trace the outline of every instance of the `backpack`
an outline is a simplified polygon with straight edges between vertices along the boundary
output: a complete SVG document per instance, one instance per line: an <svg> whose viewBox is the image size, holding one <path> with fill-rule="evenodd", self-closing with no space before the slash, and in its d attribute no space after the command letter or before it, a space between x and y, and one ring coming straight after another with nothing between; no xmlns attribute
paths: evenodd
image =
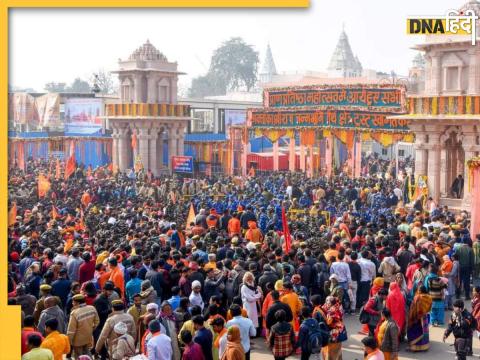
<svg viewBox="0 0 480 360"><path fill-rule="evenodd" d="M328 345L329 340L330 336L330 332L326 324L321 322L320 323L313 319L314 320L305 324L308 330L308 336L307 343L308 351L312 354L319 354L324 346Z"/></svg>
<svg viewBox="0 0 480 360"><path fill-rule="evenodd" d="M367 303L366 303L361 307L359 315L359 320L361 324L367 324L370 322L371 318L371 314L370 314L364 310L364 308L368 302L367 300ZM375 309L378 305L378 301L376 296L375 299Z"/></svg>
<svg viewBox="0 0 480 360"><path fill-rule="evenodd" d="M368 324L370 321L370 314L365 311L364 308L365 305L363 305L360 310L359 316L359 320L361 324Z"/></svg>

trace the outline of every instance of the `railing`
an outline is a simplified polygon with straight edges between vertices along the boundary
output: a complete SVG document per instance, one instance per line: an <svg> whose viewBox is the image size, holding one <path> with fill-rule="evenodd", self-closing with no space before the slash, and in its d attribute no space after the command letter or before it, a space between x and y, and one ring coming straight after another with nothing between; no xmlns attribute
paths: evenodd
<svg viewBox="0 0 480 360"><path fill-rule="evenodd" d="M190 116L190 108L188 105L174 104L158 104L136 103L124 103L120 104L106 104L106 112L107 116L131 116L135 117L152 116L152 117L159 116L172 116L185 117Z"/></svg>
<svg viewBox="0 0 480 360"><path fill-rule="evenodd" d="M408 110L409 114L447 115L456 115L460 114L475 115L480 114L480 96L470 96L463 95L459 96L443 96L421 97L408 97L407 100Z"/></svg>

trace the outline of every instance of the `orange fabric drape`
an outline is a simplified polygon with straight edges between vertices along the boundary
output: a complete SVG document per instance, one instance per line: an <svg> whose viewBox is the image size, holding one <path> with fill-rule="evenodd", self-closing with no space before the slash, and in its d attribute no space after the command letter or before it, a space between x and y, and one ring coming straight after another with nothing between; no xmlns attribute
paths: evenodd
<svg viewBox="0 0 480 360"><path fill-rule="evenodd" d="M463 114L465 113L464 108L464 98L463 96L459 96L458 98L457 109L457 113L459 114Z"/></svg>
<svg viewBox="0 0 480 360"><path fill-rule="evenodd" d="M300 133L300 142L302 145L309 146L313 146L315 142L315 131L313 130L305 130L301 132Z"/></svg>
<svg viewBox="0 0 480 360"><path fill-rule="evenodd" d="M18 143L17 146L17 151L18 167L23 170L25 170L25 162L24 147L24 143Z"/></svg>
<svg viewBox="0 0 480 360"><path fill-rule="evenodd" d="M135 133L133 133L131 139L131 145L132 149L136 149L137 145L137 137Z"/></svg>

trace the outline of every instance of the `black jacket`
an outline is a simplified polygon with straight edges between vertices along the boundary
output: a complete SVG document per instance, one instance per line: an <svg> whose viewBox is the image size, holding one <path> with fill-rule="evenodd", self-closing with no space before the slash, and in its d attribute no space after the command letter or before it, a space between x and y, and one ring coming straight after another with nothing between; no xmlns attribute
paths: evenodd
<svg viewBox="0 0 480 360"><path fill-rule="evenodd" d="M258 281L258 285L262 288L263 293L266 294L267 292L266 285L270 282L273 286L275 283L279 278L276 272L274 271L265 271Z"/></svg>
<svg viewBox="0 0 480 360"><path fill-rule="evenodd" d="M461 313L457 315L454 311L452 314L448 326L445 332L445 336L447 337L453 332L454 338L462 338L466 339L472 337L474 328L476 330L476 321L473 317L468 311L464 309Z"/></svg>
<svg viewBox="0 0 480 360"><path fill-rule="evenodd" d="M267 329L270 329L273 325L277 323L275 316L276 311L280 310L284 310L286 314L286 322L290 322L293 320L293 316L292 312L290 308L287 304L280 302L282 301L277 301L272 304L267 313L266 320L266 325Z"/></svg>

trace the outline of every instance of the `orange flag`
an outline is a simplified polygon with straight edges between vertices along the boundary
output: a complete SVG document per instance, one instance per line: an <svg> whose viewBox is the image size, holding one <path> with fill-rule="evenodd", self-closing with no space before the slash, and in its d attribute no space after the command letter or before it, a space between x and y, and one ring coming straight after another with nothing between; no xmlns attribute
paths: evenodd
<svg viewBox="0 0 480 360"><path fill-rule="evenodd" d="M113 162L112 164L111 162L108 166L108 170L111 172L115 171L114 170Z"/></svg>
<svg viewBox="0 0 480 360"><path fill-rule="evenodd" d="M49 180L42 174L41 173L38 177L38 194L39 198L45 197L50 189L51 188L51 184Z"/></svg>
<svg viewBox="0 0 480 360"><path fill-rule="evenodd" d="M82 204L85 208L89 205L91 201L91 197L88 192L84 192L84 193L81 198L81 202Z"/></svg>
<svg viewBox="0 0 480 360"><path fill-rule="evenodd" d="M8 226L12 226L15 224L17 215L17 208L16 203L13 203L13 205L9 212L8 219Z"/></svg>
<svg viewBox="0 0 480 360"><path fill-rule="evenodd" d="M75 171L76 166L75 161L75 156L76 155L72 154L67 161L65 168L65 179L67 180Z"/></svg>
<svg viewBox="0 0 480 360"><path fill-rule="evenodd" d="M59 180L61 176L61 172L60 161L57 157L56 162L56 170L55 179Z"/></svg>
<svg viewBox="0 0 480 360"><path fill-rule="evenodd" d="M186 228L188 228L193 221L194 224L195 220L195 216L196 217L194 208L193 204L191 204L187 218L186 223Z"/></svg>
<svg viewBox="0 0 480 360"><path fill-rule="evenodd" d="M70 215L72 214L68 214L65 220L66 225L67 224L70 223L73 219L74 218Z"/></svg>
<svg viewBox="0 0 480 360"><path fill-rule="evenodd" d="M52 210L51 215L52 219L56 219L60 217L60 215L59 215L57 210L54 205L53 207L52 205Z"/></svg>
<svg viewBox="0 0 480 360"><path fill-rule="evenodd" d="M131 143L132 149L136 149L137 145L137 137L135 133L134 132L132 136Z"/></svg>

